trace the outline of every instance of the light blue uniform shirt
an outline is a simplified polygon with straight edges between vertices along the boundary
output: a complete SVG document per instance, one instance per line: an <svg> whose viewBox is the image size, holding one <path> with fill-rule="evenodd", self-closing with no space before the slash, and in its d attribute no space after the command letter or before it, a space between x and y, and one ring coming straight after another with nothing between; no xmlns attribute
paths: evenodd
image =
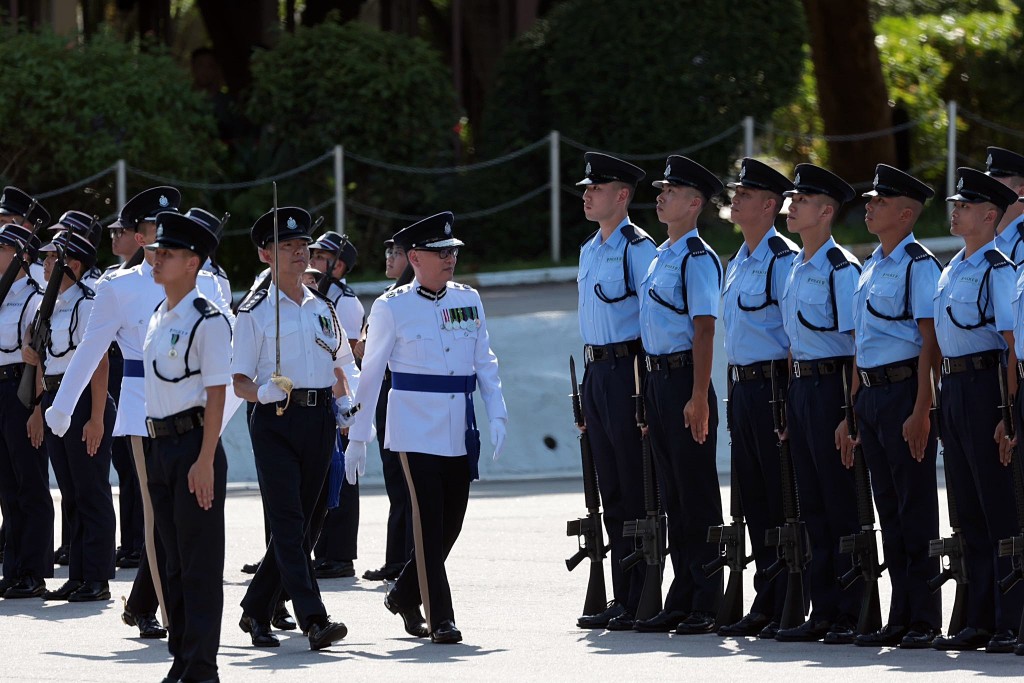
<svg viewBox="0 0 1024 683"><path fill-rule="evenodd" d="M784 359L788 356L789 340L784 330L782 312L779 302L784 292L792 263L798 248L793 242L783 237L772 226L752 252L744 244L727 266L724 291L725 350L729 364L747 365L763 361ZM784 240L793 253L776 257L768 243L774 237ZM774 303L768 303L768 272L771 266L771 298ZM742 310L741 305L747 309L754 308L758 310Z"/></svg>
<svg viewBox="0 0 1024 683"><path fill-rule="evenodd" d="M1013 307L1012 302L1015 290L1015 270L1010 264L993 267L984 253L995 249L994 241L975 251L969 258L964 258L965 251L961 250L942 271L934 298L934 316L938 343L943 356L954 357L994 350L1006 350L1007 346L1001 332L1014 329ZM973 329L964 329L956 324L953 318L962 326L968 326Z"/></svg>
<svg viewBox="0 0 1024 683"><path fill-rule="evenodd" d="M854 329L853 310L853 299L859 275L857 259L848 251L839 247L831 236L806 263L802 249L793 260L782 301L783 319L793 358L800 361L854 355L854 340L850 333ZM838 247L851 264L834 269L827 255L829 250ZM834 292L830 292L830 276L832 276ZM808 325L826 329L820 330L811 329Z"/></svg>
<svg viewBox="0 0 1024 683"><path fill-rule="evenodd" d="M1021 269L1017 278L1013 302L1014 324L1015 322L1014 330L1015 352L1018 360L1024 360L1024 269Z"/></svg>
<svg viewBox="0 0 1024 683"><path fill-rule="evenodd" d="M917 322L921 319L930 319L934 316L933 299L941 269L929 254L915 262L906 251L906 245L916 242L912 232L886 256L880 244L865 262L857 285L854 313L858 367L872 368L918 357L923 342Z"/></svg>
<svg viewBox="0 0 1024 683"><path fill-rule="evenodd" d="M604 345L634 340L640 337L639 312L639 294L642 282L656 251L653 241L642 231L637 228L637 235L647 238L631 245L621 230L630 223L627 217L604 242L599 231L581 247L578 280L580 333L585 344ZM596 292L598 287L607 299L616 299L623 296L628 290L623 278L623 253L629 253L629 289L637 294L612 303L603 302Z"/></svg>
<svg viewBox="0 0 1024 683"><path fill-rule="evenodd" d="M1024 261L1024 239L1021 234L1020 229L1023 222L1024 224L1024 214L1013 221L1004 228L1002 232L998 233L995 238L995 246L1007 256L1017 267Z"/></svg>
<svg viewBox="0 0 1024 683"><path fill-rule="evenodd" d="M692 318L696 316L718 316L721 285L721 266L717 254L699 236L695 228L671 244L667 241L659 246L640 289L640 320L642 340L646 353L654 355L663 355L692 349L694 328ZM687 241L694 238L700 241L703 253L691 253Z"/></svg>

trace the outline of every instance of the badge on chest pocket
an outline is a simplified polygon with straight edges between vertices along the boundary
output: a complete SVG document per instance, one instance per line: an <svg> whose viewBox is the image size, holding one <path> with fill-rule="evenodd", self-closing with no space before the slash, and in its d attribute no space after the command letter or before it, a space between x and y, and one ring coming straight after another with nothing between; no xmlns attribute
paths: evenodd
<svg viewBox="0 0 1024 683"><path fill-rule="evenodd" d="M330 318L319 314L317 317L321 330L326 337L334 338L335 335L332 322Z"/></svg>

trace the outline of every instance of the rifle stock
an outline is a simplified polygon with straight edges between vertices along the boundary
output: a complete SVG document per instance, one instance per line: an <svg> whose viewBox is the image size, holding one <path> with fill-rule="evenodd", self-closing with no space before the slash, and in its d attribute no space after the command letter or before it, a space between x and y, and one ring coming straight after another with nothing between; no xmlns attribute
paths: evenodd
<svg viewBox="0 0 1024 683"><path fill-rule="evenodd" d="M705 576L710 577L727 566L729 569L729 580L715 622L720 625L734 624L742 618L744 606L743 593L743 571L754 557L746 555L746 528L738 480L736 474L735 462L731 462L730 478L731 491L730 498L730 515L733 521L729 524L708 527L707 542L723 547L719 557L702 567Z"/></svg>
<svg viewBox="0 0 1024 683"><path fill-rule="evenodd" d="M39 366L26 363L17 392L18 399L27 409L35 406L37 374L40 370L45 371L45 356L51 334L51 321L66 269L66 255L63 249L57 246L58 258L44 292L41 303L30 328L31 332L30 346L39 358Z"/></svg>

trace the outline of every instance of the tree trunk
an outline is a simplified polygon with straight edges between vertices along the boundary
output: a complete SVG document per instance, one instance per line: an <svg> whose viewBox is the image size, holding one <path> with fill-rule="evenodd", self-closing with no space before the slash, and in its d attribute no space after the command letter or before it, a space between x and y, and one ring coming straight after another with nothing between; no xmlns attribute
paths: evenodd
<svg viewBox="0 0 1024 683"><path fill-rule="evenodd" d="M196 0L231 96L238 100L243 97L251 82L250 57L253 50L262 47L270 47L268 37L268 17L272 20L276 13L276 0L259 0L255 9L248 3L236 3L219 0ZM267 8L268 4L272 6L273 14Z"/></svg>
<svg viewBox="0 0 1024 683"><path fill-rule="evenodd" d="M826 135L846 135L871 132L892 127L892 118L887 92L869 13L869 0L803 0L810 32L810 43L820 111ZM852 142L832 142L828 144L830 169L852 184L871 181L876 163L896 164L895 140L891 134Z"/></svg>

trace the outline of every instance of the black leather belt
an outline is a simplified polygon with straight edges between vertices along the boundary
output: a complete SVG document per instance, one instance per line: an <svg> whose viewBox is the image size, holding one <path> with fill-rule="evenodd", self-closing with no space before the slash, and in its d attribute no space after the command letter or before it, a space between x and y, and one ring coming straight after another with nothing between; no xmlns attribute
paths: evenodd
<svg viewBox="0 0 1024 683"><path fill-rule="evenodd" d="M730 365L728 368L728 377L733 382L770 379L773 375L776 377L785 377L788 373L788 362L784 359L779 360L761 362L745 365Z"/></svg>
<svg viewBox="0 0 1024 683"><path fill-rule="evenodd" d="M44 390L51 393L56 393L62 381L64 375L63 373L58 375L44 375L41 381Z"/></svg>
<svg viewBox="0 0 1024 683"><path fill-rule="evenodd" d="M916 376L917 370L917 364L916 360L901 361L873 368L860 368L858 372L861 385L865 387L878 386L902 382Z"/></svg>
<svg viewBox="0 0 1024 683"><path fill-rule="evenodd" d="M693 364L693 352L690 350L670 354L660 355L648 355L645 362L648 371L652 372L677 369Z"/></svg>
<svg viewBox="0 0 1024 683"><path fill-rule="evenodd" d="M584 357L586 362L603 361L615 358L622 358L635 356L643 352L642 342L638 339L601 346L593 345L585 345L584 350Z"/></svg>
<svg viewBox="0 0 1024 683"><path fill-rule="evenodd" d="M1000 364L1001 351L989 351L977 354L954 357L946 357L942 358L941 373L944 375L956 374L968 371L981 371L993 368Z"/></svg>
<svg viewBox="0 0 1024 683"><path fill-rule="evenodd" d="M304 408L328 405L329 399L332 393L332 389L328 387L320 389L293 389L291 393L290 402L289 406L296 406Z"/></svg>
<svg viewBox="0 0 1024 683"><path fill-rule="evenodd" d="M852 357L838 357L826 359L798 361L794 360L792 366L792 376L796 378L816 376L825 376L835 374L841 371L844 366L852 362Z"/></svg>
<svg viewBox="0 0 1024 683"><path fill-rule="evenodd" d="M180 436L203 425L204 407L195 407L167 417L158 419L147 417L146 422L147 432L150 438L163 438Z"/></svg>
<svg viewBox="0 0 1024 683"><path fill-rule="evenodd" d="M15 380L20 379L24 370L24 363L14 363L16 364L11 364L0 366L0 381Z"/></svg>

